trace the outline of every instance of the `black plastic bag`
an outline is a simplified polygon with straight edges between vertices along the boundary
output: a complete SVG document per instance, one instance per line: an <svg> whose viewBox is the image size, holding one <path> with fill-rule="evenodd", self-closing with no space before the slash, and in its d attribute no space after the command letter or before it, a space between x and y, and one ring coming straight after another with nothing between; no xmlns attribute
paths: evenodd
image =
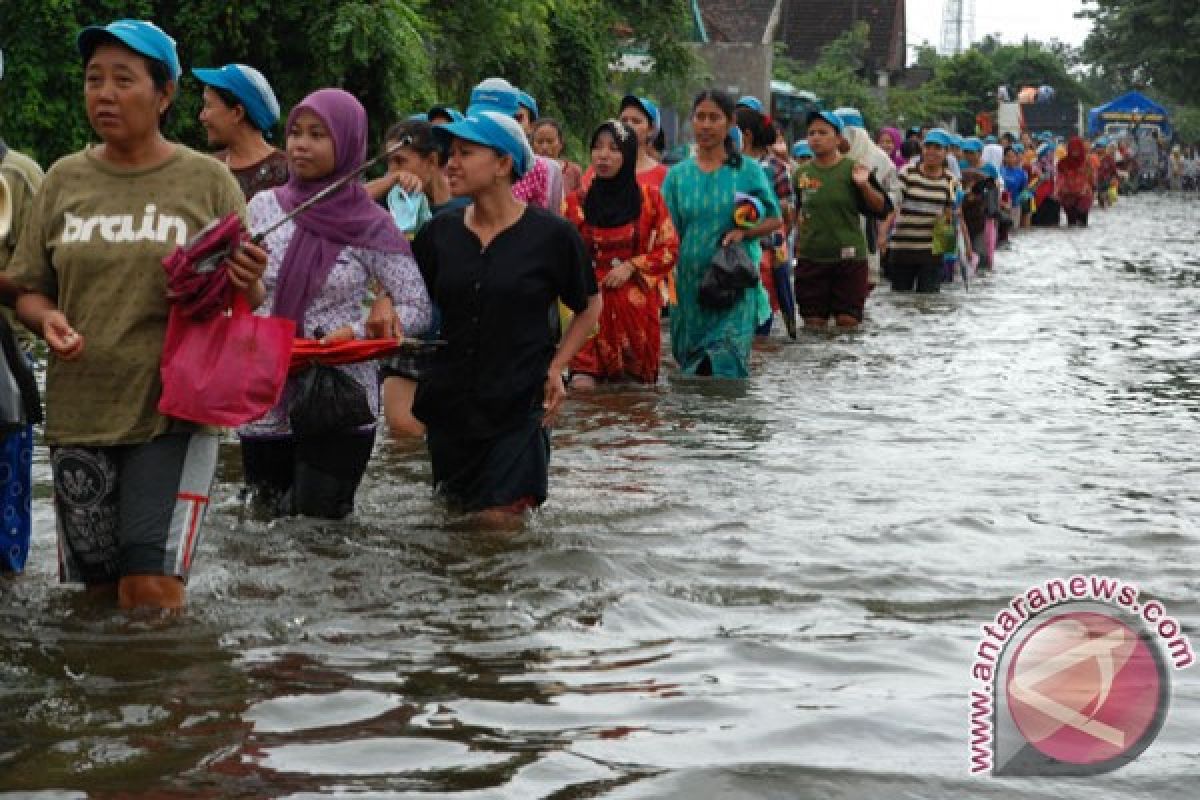
<svg viewBox="0 0 1200 800"><path fill-rule="evenodd" d="M0 314L0 403L0 438L14 432L22 430L28 425L42 422L43 414L35 376L6 318Z"/></svg>
<svg viewBox="0 0 1200 800"><path fill-rule="evenodd" d="M733 307L744 290L756 286L760 279L758 267L751 259L745 248L741 244L736 243L719 247L701 281L698 295L699 305L710 310L727 310Z"/></svg>
<svg viewBox="0 0 1200 800"><path fill-rule="evenodd" d="M365 390L357 381L336 367L317 364L304 371L292 381L288 410L291 428L295 434L315 436L358 428L375 422Z"/></svg>

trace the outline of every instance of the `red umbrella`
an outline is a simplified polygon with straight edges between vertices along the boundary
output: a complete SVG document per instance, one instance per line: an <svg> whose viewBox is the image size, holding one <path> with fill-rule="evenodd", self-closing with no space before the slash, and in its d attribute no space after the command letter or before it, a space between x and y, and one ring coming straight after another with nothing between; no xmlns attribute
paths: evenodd
<svg viewBox="0 0 1200 800"><path fill-rule="evenodd" d="M440 342L387 338L365 339L353 339L322 344L316 339L296 338L294 342L288 374L294 375L315 364L332 365L343 365L357 363L385 357L404 350L410 351L436 347Z"/></svg>

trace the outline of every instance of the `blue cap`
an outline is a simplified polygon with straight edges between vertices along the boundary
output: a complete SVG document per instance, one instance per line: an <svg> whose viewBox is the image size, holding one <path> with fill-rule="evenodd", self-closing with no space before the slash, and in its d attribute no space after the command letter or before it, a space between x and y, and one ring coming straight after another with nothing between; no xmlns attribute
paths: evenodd
<svg viewBox="0 0 1200 800"><path fill-rule="evenodd" d="M519 107L523 107L530 111L534 120L540 116L537 102L531 95L518 89L518 103Z"/></svg>
<svg viewBox="0 0 1200 800"><path fill-rule="evenodd" d="M931 144L949 148L954 142L954 138L949 132L942 128L934 128L927 132L922 143L927 145Z"/></svg>
<svg viewBox="0 0 1200 800"><path fill-rule="evenodd" d="M435 105L429 109L425 116L427 120L431 120L434 116L440 116L449 118L451 122L457 122L462 121L465 117L459 110L447 105Z"/></svg>
<svg viewBox="0 0 1200 800"><path fill-rule="evenodd" d="M620 103L619 110L623 110L630 107L639 109L649 120L652 129L656 131L660 129L661 121L659 109L655 103L647 98L633 95L626 95Z"/></svg>
<svg viewBox="0 0 1200 800"><path fill-rule="evenodd" d="M797 159L806 157L811 158L816 157L811 148L811 147L806 140L800 140L795 142L792 148L792 156Z"/></svg>
<svg viewBox="0 0 1200 800"><path fill-rule="evenodd" d="M251 123L261 131L266 132L278 122L280 114L280 106L270 85L261 72L249 66L238 64L231 64L218 68L194 68L191 73L204 84L231 92L245 108Z"/></svg>
<svg viewBox="0 0 1200 800"><path fill-rule="evenodd" d="M962 149L966 152L975 152L982 153L984 148L984 144L982 140L976 137L970 137L962 141Z"/></svg>
<svg viewBox="0 0 1200 800"><path fill-rule="evenodd" d="M88 59L104 38L113 37L135 52L167 65L170 80L177 81L182 73L174 39L152 22L132 19L122 19L113 22L106 26L90 26L82 30L77 38L77 46L84 59Z"/></svg>
<svg viewBox="0 0 1200 800"><path fill-rule="evenodd" d="M1012 149L1019 154L1023 154L1026 149L1023 143L1017 142L1012 145Z"/></svg>
<svg viewBox="0 0 1200 800"><path fill-rule="evenodd" d="M1001 176L998 169L994 164L988 163L981 166L979 169L982 174L989 178L997 179Z"/></svg>
<svg viewBox="0 0 1200 800"><path fill-rule="evenodd" d="M762 103L757 97L750 95L746 95L738 99L735 106L748 108L761 114L765 113L764 107Z"/></svg>
<svg viewBox="0 0 1200 800"><path fill-rule="evenodd" d="M1039 158L1043 157L1049 153L1053 152L1055 148L1054 144L1051 142L1044 142L1038 149L1037 154Z"/></svg>
<svg viewBox="0 0 1200 800"><path fill-rule="evenodd" d="M523 130L510 114L484 109L469 114L460 121L433 127L434 137L447 146L452 138L458 138L484 145L512 157L516 177L521 178L532 167L534 156Z"/></svg>
<svg viewBox="0 0 1200 800"><path fill-rule="evenodd" d="M960 135L955 134L951 134L952 140L952 145L961 149L965 146L965 139Z"/></svg>
<svg viewBox="0 0 1200 800"><path fill-rule="evenodd" d="M987 144L998 144L999 142L998 138L994 135L987 135L984 140Z"/></svg>
<svg viewBox="0 0 1200 800"><path fill-rule="evenodd" d="M737 126L733 126L729 132L729 136L732 140L735 146L735 149L740 152L743 146L743 135L741 131Z"/></svg>
<svg viewBox="0 0 1200 800"><path fill-rule="evenodd" d="M519 107L519 91L507 81L501 78L488 78L481 82L472 90L466 114L469 117L476 116L478 112L491 111L509 116L515 115Z"/></svg>
<svg viewBox="0 0 1200 800"><path fill-rule="evenodd" d="M865 128L865 122L861 112L857 109L849 107L844 107L833 111L842 121L845 127Z"/></svg>
<svg viewBox="0 0 1200 800"><path fill-rule="evenodd" d="M844 130L845 124L840 117L833 112L822 110L815 110L810 113L806 122L806 129L815 119L822 119L834 128L837 133L841 134Z"/></svg>

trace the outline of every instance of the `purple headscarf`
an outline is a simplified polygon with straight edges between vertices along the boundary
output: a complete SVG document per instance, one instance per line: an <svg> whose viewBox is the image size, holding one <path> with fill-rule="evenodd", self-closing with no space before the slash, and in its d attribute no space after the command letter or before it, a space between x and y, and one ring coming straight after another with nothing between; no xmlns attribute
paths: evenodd
<svg viewBox="0 0 1200 800"><path fill-rule="evenodd" d="M898 168L905 166L907 162L902 153L902 148L905 138L902 132L898 129L894 127L882 127L879 133L887 133L891 139L893 143L892 149L887 154Z"/></svg>
<svg viewBox="0 0 1200 800"><path fill-rule="evenodd" d="M412 253L407 240L387 212L373 201L359 181L350 181L346 186L294 218L296 230L282 261L273 306L273 314L302 324L306 312L313 299L322 289L341 251L349 245L387 253ZM367 119L365 110L356 98L343 90L330 88L315 91L292 109L286 122L289 131L300 112L306 110L318 116L329 131L334 146L335 166L331 174L317 181L304 182L293 172L287 184L274 190L284 212L290 212L321 190L360 167L367 155Z"/></svg>

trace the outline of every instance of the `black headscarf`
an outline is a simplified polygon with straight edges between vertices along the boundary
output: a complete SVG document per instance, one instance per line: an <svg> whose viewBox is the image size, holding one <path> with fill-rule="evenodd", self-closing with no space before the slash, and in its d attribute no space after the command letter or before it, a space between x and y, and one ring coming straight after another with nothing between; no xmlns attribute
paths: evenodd
<svg viewBox="0 0 1200 800"><path fill-rule="evenodd" d="M607 132L612 136L622 154L623 159L621 168L614 178L604 179L596 175L581 204L587 224L600 228L612 228L628 224L637 220L641 212L642 193L637 181L638 142L632 130L617 120L608 120L599 126L591 138L589 148L593 150L600 135Z"/></svg>

